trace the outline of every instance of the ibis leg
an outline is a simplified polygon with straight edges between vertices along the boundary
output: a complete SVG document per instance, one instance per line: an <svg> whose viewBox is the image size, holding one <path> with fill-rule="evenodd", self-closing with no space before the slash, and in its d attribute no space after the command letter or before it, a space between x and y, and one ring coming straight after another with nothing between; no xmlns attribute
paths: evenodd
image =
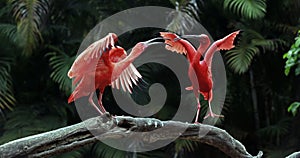
<svg viewBox="0 0 300 158"><path fill-rule="evenodd" d="M103 113L102 111L101 113L101 111L96 105L93 100L93 96L94 92L92 93L91 93L88 100L91 105L98 111L96 112L99 112L101 116Z"/></svg>
<svg viewBox="0 0 300 158"><path fill-rule="evenodd" d="M196 116L195 123L199 123L198 120L200 112L201 105L200 104L199 99L200 98L196 97L197 103L197 112Z"/></svg>
<svg viewBox="0 0 300 158"><path fill-rule="evenodd" d="M103 95L100 91L99 93L98 102L100 106L102 112L105 113L106 113L106 111L102 103L102 95Z"/></svg>
<svg viewBox="0 0 300 158"><path fill-rule="evenodd" d="M212 89L209 94L208 105L209 103L209 110L208 114L203 118L205 119L209 117L213 117L211 118L218 117L225 117L222 115L220 115L213 113L211 106L212 99L213 95L212 94Z"/></svg>

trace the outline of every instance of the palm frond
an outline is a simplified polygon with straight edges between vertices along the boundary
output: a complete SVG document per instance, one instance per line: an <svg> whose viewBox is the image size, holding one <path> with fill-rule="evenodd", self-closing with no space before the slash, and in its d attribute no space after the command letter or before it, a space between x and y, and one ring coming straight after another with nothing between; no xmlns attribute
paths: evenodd
<svg viewBox="0 0 300 158"><path fill-rule="evenodd" d="M184 34L185 31L189 30L193 27L196 22L200 20L199 15L199 9L195 0L182 0L180 1L171 1L175 6L175 8L177 9L170 13L169 18L172 18L172 20L170 24L168 25L166 29L180 34Z"/></svg>
<svg viewBox="0 0 300 158"><path fill-rule="evenodd" d="M9 58L4 57L0 57L0 108L3 109L7 108L11 110L13 110L12 107L15 103L16 101L13 94L12 87L12 81L10 73L10 67L11 59Z"/></svg>
<svg viewBox="0 0 300 158"><path fill-rule="evenodd" d="M5 143L12 140L26 136L43 132L55 129L61 127L66 126L67 122L66 115L61 115L66 112L69 106L67 105L64 106L60 104L58 105L34 104L29 106L19 106L14 109L14 111L7 114L7 120L4 125L4 132L0 140L0 144Z"/></svg>
<svg viewBox="0 0 300 158"><path fill-rule="evenodd" d="M176 153L180 153L179 152L184 149L188 151L189 152L191 152L195 150L199 146L197 142L189 140L177 139L175 142L175 149Z"/></svg>
<svg viewBox="0 0 300 158"><path fill-rule="evenodd" d="M236 14L248 19L255 19L262 18L265 16L266 10L267 5L265 0L224 0L224 8L227 9L228 9Z"/></svg>
<svg viewBox="0 0 300 158"><path fill-rule="evenodd" d="M131 155L127 155L127 157L134 157L136 156L138 158L151 158L153 157L158 158L162 158L171 157L170 155L172 154L162 148L161 148L156 150L145 152L135 153L131 153Z"/></svg>
<svg viewBox="0 0 300 158"><path fill-rule="evenodd" d="M273 149L267 149L263 150L264 154L265 152L266 158L282 158L287 156L292 153L295 149L288 149L277 148Z"/></svg>
<svg viewBox="0 0 300 158"><path fill-rule="evenodd" d="M17 22L17 26L18 42L19 46L24 49L23 53L26 55L30 55L33 51L43 39L40 31L43 20L44 22L45 15L47 15L49 11L50 7L50 5L49 1L45 0L26 0L22 1L16 0L9 0L9 2L12 6L12 11L15 18Z"/></svg>
<svg viewBox="0 0 300 158"><path fill-rule="evenodd" d="M61 51L57 52L51 52L46 54L49 58L49 64L50 66L53 70L50 76L53 81L59 84L59 88L63 91L69 94L71 90L71 80L67 77L67 73L72 64L75 59L75 56L71 57L65 53Z"/></svg>
<svg viewBox="0 0 300 158"><path fill-rule="evenodd" d="M248 29L244 31L238 45L233 49L226 52L225 57L226 55L227 63L231 69L232 68L235 73L241 74L246 72L250 66L253 59L257 54L258 56L261 52L270 51L275 51L280 47L285 44L285 41L278 39L266 39L259 33L253 30Z"/></svg>
<svg viewBox="0 0 300 158"><path fill-rule="evenodd" d="M125 151L119 150L111 147L101 142L99 143L97 143L92 147L91 152L94 157L101 157L110 158L121 157L125 157L127 152Z"/></svg>
<svg viewBox="0 0 300 158"><path fill-rule="evenodd" d="M275 124L271 125L258 130L258 132L257 132L261 137L268 138L271 140L276 140L276 143L279 144L280 142L280 137L288 133L290 128L291 123L291 119L289 118L284 118L280 120Z"/></svg>
<svg viewBox="0 0 300 158"><path fill-rule="evenodd" d="M233 71L239 74L245 73L248 69L255 55L259 53L259 49L256 47L252 45L246 45L248 46L241 47L241 46L236 48L236 49L231 50L226 53L227 61L228 66L233 69Z"/></svg>
<svg viewBox="0 0 300 158"><path fill-rule="evenodd" d="M10 42L15 43L16 43L17 39L17 27L15 25L11 24L0 24L0 34L8 39L9 39Z"/></svg>
<svg viewBox="0 0 300 158"><path fill-rule="evenodd" d="M67 152L69 153L64 153L60 155L54 156L51 158L67 158L65 157L70 158L83 158L84 156L84 154L79 150L74 150L76 151Z"/></svg>

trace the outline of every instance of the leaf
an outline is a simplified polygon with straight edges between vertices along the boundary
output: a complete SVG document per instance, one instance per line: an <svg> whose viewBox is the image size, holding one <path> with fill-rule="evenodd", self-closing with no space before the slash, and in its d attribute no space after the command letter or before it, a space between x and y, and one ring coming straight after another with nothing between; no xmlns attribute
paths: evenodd
<svg viewBox="0 0 300 158"><path fill-rule="evenodd" d="M10 42L15 43L17 42L17 27L15 25L9 24L0 24L0 34L9 39Z"/></svg>
<svg viewBox="0 0 300 158"><path fill-rule="evenodd" d="M288 108L288 112L290 112L294 115L292 116L296 116L296 115L298 111L299 106L300 108L300 102L293 102Z"/></svg>
<svg viewBox="0 0 300 158"><path fill-rule="evenodd" d="M52 102L49 104L38 104L18 106L11 112L7 114L6 122L4 124L4 130L3 134L0 138L0 144L5 143L12 140L30 135L48 131L61 127L66 126L67 124L67 111L63 116L61 111L65 111L70 107L67 105L55 104Z"/></svg>
<svg viewBox="0 0 300 158"><path fill-rule="evenodd" d="M121 157L125 157L126 153L126 151L116 149L109 146L101 142L99 143L97 143L92 147L91 152L95 157L101 157L110 158Z"/></svg>
<svg viewBox="0 0 300 158"><path fill-rule="evenodd" d="M175 150L177 154L179 152L183 149L187 149L187 151L191 152L195 150L197 148L198 148L199 145L197 144L198 143L190 140L188 140L179 139L175 141Z"/></svg>
<svg viewBox="0 0 300 158"><path fill-rule="evenodd" d="M267 5L265 0L225 0L224 3L224 8L227 9L228 9L236 14L248 19L257 19L262 18L265 16L266 10Z"/></svg>
<svg viewBox="0 0 300 158"><path fill-rule="evenodd" d="M71 57L69 56L65 53L58 49L55 49L59 51L60 52L51 52L46 54L47 57L49 57L49 64L50 66L53 70L50 76L53 81L59 84L59 88L67 94L69 94L71 91L71 78L70 80L67 76L67 73L72 64L75 59L75 56Z"/></svg>
<svg viewBox="0 0 300 158"><path fill-rule="evenodd" d="M285 41L278 39L266 39L259 33L253 30L249 29L245 29L241 36L242 36L239 41L236 47L226 52L225 56L227 59L227 63L229 66L235 73L242 74L248 71L249 66L250 67L251 63L255 56L259 55L259 54L268 50L269 51L276 51L279 47L285 43Z"/></svg>
<svg viewBox="0 0 300 158"><path fill-rule="evenodd" d="M277 124L270 125L260 129L257 131L260 136L265 138L269 138L271 140L276 140L279 145L280 136L282 136L288 133L290 128L291 123L291 119L289 118L283 118L276 123Z"/></svg>
<svg viewBox="0 0 300 158"><path fill-rule="evenodd" d="M171 12L169 15L172 19L171 23L168 25L166 29L177 33L180 34L184 34L186 30L187 31L190 30L197 22L198 24L197 20L199 21L200 19L198 15L199 15L199 9L195 0L181 0L180 2L176 1L171 2L175 5L176 9L176 10Z"/></svg>
<svg viewBox="0 0 300 158"><path fill-rule="evenodd" d="M15 103L16 101L14 97L12 89L13 89L12 83L12 79L10 73L10 66L12 59L7 57L1 56L0 57L0 108L3 109L7 108L11 110L13 110L12 107Z"/></svg>
<svg viewBox="0 0 300 158"><path fill-rule="evenodd" d="M295 43L291 46L289 51L283 55L283 59L288 59L286 60L285 69L285 75L287 76L290 72L291 68L295 67L296 65L295 74L296 76L300 74L300 52L300 34L299 36L295 38Z"/></svg>
<svg viewBox="0 0 300 158"><path fill-rule="evenodd" d="M41 26L44 20L44 19L49 12L50 8L50 4L51 3L46 0L25 0L21 1L17 0L9 0L8 2L12 5L12 9L13 15L15 18L17 22L17 43L22 49L23 47L23 53L26 55L31 55L33 51L37 48L39 43L43 41L41 33Z"/></svg>

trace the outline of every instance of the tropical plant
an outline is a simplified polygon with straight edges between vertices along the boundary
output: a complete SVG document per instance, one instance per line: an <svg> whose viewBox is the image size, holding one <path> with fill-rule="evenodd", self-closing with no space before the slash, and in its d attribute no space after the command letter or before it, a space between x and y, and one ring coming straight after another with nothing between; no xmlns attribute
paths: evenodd
<svg viewBox="0 0 300 158"><path fill-rule="evenodd" d="M51 52L46 55L49 57L49 64L53 70L53 71L50 76L53 81L59 84L59 88L67 94L70 94L71 92L71 81L67 76L68 71L72 64L75 59L75 56L71 57L65 53L57 49L58 52Z"/></svg>
<svg viewBox="0 0 300 158"><path fill-rule="evenodd" d="M41 30L46 17L49 12L50 6L50 1L46 0L28 0L24 1L12 0L7 1L9 2L12 7L13 16L17 22L17 29L16 33L17 33L16 41L18 45L22 48L23 52L25 55L29 55L33 53L33 52L43 40L41 33Z"/></svg>
<svg viewBox="0 0 300 158"><path fill-rule="evenodd" d="M0 109L4 109L7 108L11 110L13 110L12 105L14 105L16 101L14 97L13 89L12 80L10 73L11 65L11 58L7 57L0 56ZM1 110L0 112L2 112Z"/></svg>
<svg viewBox="0 0 300 158"><path fill-rule="evenodd" d="M51 104L37 104L17 106L12 113L8 113L6 119L4 126L4 131L0 139L0 144L2 144L12 140L30 135L48 131L61 127L67 126L68 121L67 119L69 114L71 114L71 110L69 106L55 103L56 102L51 102Z"/></svg>
<svg viewBox="0 0 300 158"><path fill-rule="evenodd" d="M191 29L197 22L198 21L200 21L199 14L200 11L197 2L194 0L178 0L180 1L174 0L170 0L171 3L175 6L175 10L171 12L169 16L173 19L172 20L168 26L165 28L168 30L175 32L179 34L183 34L187 31Z"/></svg>
<svg viewBox="0 0 300 158"><path fill-rule="evenodd" d="M262 18L265 16L266 12L266 6L267 8L266 0L224 0L224 8L227 9L228 9L234 13L241 16L241 17L249 19L255 19Z"/></svg>
<svg viewBox="0 0 300 158"><path fill-rule="evenodd" d="M296 76L300 74L300 30L298 31L298 35L295 39L295 42L291 47L289 51L282 56L284 57L282 58L287 59L285 67L285 75L288 75L290 72L291 68L295 67L295 74Z"/></svg>
<svg viewBox="0 0 300 158"><path fill-rule="evenodd" d="M281 145L280 144L281 137L287 134L290 128L291 122L291 118L281 118L276 124L268 126L265 127L260 129L257 131L261 138L263 138L269 140L271 142L272 142L277 145Z"/></svg>
<svg viewBox="0 0 300 158"><path fill-rule="evenodd" d="M244 29L242 35L241 39L239 40L237 45L234 49L227 51L225 55L227 59L226 61L230 68L232 68L235 73L241 74L247 72L255 56L260 54L262 52L267 52L265 51L271 52L276 51L279 47L285 43L283 40L279 39L266 39L259 33L254 30L250 29Z"/></svg>
<svg viewBox="0 0 300 158"><path fill-rule="evenodd" d="M290 112L294 115L292 116L296 116L296 115L298 112L298 110L300 106L300 102L293 102L288 108L288 112Z"/></svg>
<svg viewBox="0 0 300 158"><path fill-rule="evenodd" d="M17 138L49 130L78 122L80 119L76 114L74 106L65 104L71 85L71 80L67 77L66 73L73 61L81 41L97 22L119 11L137 6L152 5L157 5L175 8L168 18L172 21L168 26L168 30L183 34L194 27L195 23L201 22L215 39L221 37L230 32L241 28L242 32L237 41L237 48L225 53L225 59L231 69L227 69L228 89L226 100L225 109L226 109L225 118L218 126L224 127L230 133L247 144L246 148L263 149L270 156L288 152L283 147L286 139L298 140L297 133L291 134L291 126L299 121L298 117L292 118L293 123L287 116L286 105L291 102L290 94L292 88L289 81L296 76L291 75L287 79L281 71L283 61L279 52L287 51L286 45L290 43L296 27L299 23L299 11L298 7L300 3L296 0L283 1L279 0L270 1L262 0L218 0L204 1L196 0L144 1L138 0L122 1L118 0L106 1L78 0L53 1L47 0L0 0L0 46L2 50L0 54L0 112L4 113L4 119L0 118L0 139L1 143ZM196 155L198 151L204 154L214 154L211 149L205 150L195 142L178 140L164 148L149 152L141 153L132 153L119 151L100 143L91 144L80 149L57 157L111 157L115 156L160 157L174 156L181 157ZM136 102L146 103L150 100L148 92L150 84L159 82L163 84L168 92L168 98L162 110L153 117L169 120L176 109L176 104L179 100L177 81L166 67L149 63L138 68L146 82L134 88L132 96ZM125 35L121 42L122 46L128 47L145 38L149 34L158 32L141 31L133 30L138 36L129 39ZM257 111L261 119L258 130L254 129L253 109L251 97L253 88L257 92ZM104 100L113 114L123 114L121 110L117 109L109 88L105 90ZM299 103L295 102L288 110L294 114L298 112ZM207 101L201 101L202 109L201 117L205 116ZM289 71L293 71L300 65L296 62ZM20 51L28 57L20 56ZM186 100L193 100L194 96L190 97ZM12 107L18 100L18 106Z"/></svg>

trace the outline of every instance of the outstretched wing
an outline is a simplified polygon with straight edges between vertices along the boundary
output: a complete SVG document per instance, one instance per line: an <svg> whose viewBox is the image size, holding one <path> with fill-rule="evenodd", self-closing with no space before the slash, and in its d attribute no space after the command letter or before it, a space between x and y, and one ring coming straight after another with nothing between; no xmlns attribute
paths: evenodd
<svg viewBox="0 0 300 158"><path fill-rule="evenodd" d="M120 89L120 86L125 92L127 91L131 93L132 93L132 90L133 84L136 85L139 79L140 78L142 77L133 64L131 62L128 67L123 70L120 75L119 74L115 80L113 76L112 80L113 80L111 84L112 88L115 88ZM112 51L110 56L110 60L115 63L117 63L125 59L127 55L126 51L122 48L120 47L119 47L112 49Z"/></svg>
<svg viewBox="0 0 300 158"><path fill-rule="evenodd" d="M123 71L122 72L118 78L112 82L111 86L114 88L120 89L120 85L125 92L127 91L131 93L132 93L133 84L136 85L137 85L138 79L143 77L141 75L138 71L133 64L131 64Z"/></svg>
<svg viewBox="0 0 300 158"><path fill-rule="evenodd" d="M172 51L172 52L176 52L180 54L187 54L187 51L183 45L179 42L176 42L180 39L181 39L180 37L173 33L167 32L160 32L161 37L163 37L165 41L166 45L165 49Z"/></svg>
<svg viewBox="0 0 300 158"><path fill-rule="evenodd" d="M209 48L206 53L204 58L204 62L205 60L207 64L209 68L210 70L211 68L211 67L213 55L216 51L221 50L228 50L234 48L234 41L236 37L239 34L240 30L236 31L219 40L215 41Z"/></svg>
<svg viewBox="0 0 300 158"><path fill-rule="evenodd" d="M87 73L85 72L88 71L91 66L96 66L96 64L101 57L102 55L102 53L107 52L114 46L116 41L117 41L117 35L113 33L109 33L108 35L101 39L93 43L80 54L76 59L68 72L68 76L69 78L73 78L78 76L82 76L83 73Z"/></svg>
<svg viewBox="0 0 300 158"><path fill-rule="evenodd" d="M234 48L234 40L239 33L241 31L237 30L239 31L236 31L219 40L218 39L215 43L219 51L220 50L228 50Z"/></svg>

